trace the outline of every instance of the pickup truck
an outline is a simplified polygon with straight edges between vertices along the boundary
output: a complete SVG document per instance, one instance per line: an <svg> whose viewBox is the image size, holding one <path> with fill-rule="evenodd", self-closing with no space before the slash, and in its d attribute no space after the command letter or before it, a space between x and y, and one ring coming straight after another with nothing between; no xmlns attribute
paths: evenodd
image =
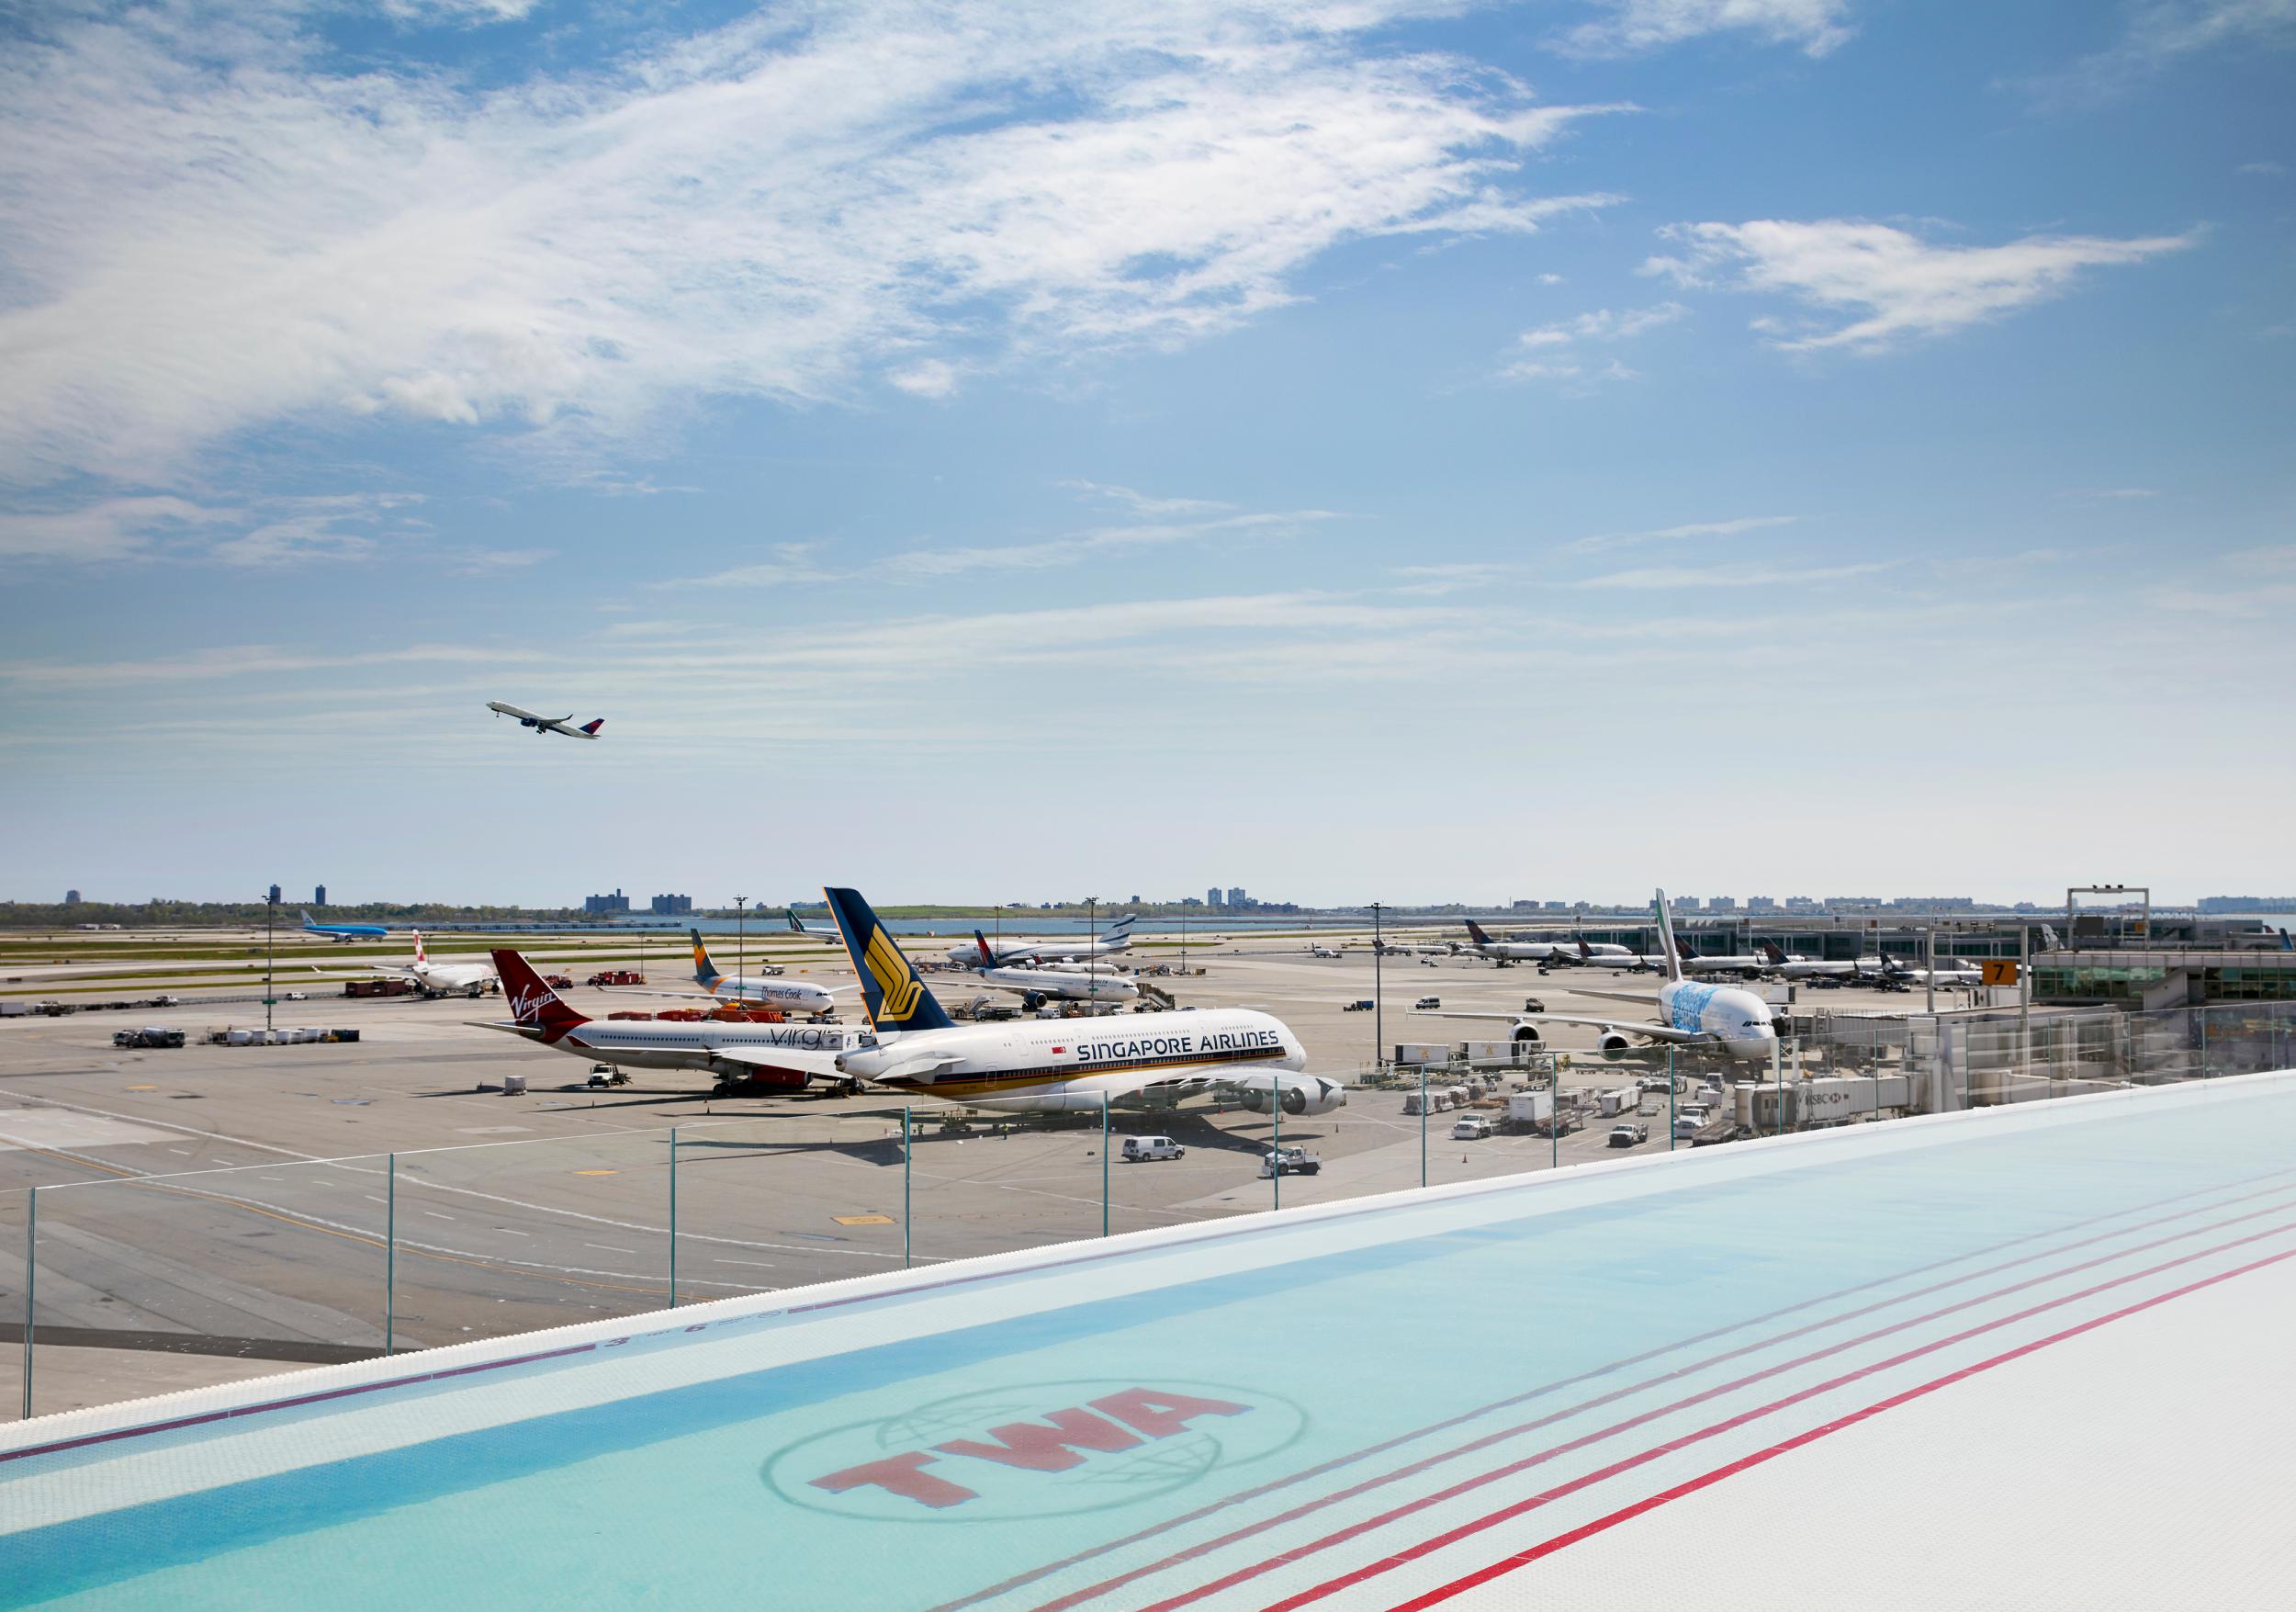
<svg viewBox="0 0 2296 1612"><path fill-rule="evenodd" d="M1321 1162L1319 1157L1300 1147L1294 1146L1278 1149L1272 1148L1263 1156L1258 1173L1261 1178L1273 1178L1277 1176L1293 1174L1312 1176L1320 1173Z"/></svg>
<svg viewBox="0 0 2296 1612"><path fill-rule="evenodd" d="M1608 1135L1608 1145L1612 1147L1630 1147L1645 1142L1649 1139L1649 1131L1647 1122L1621 1122L1613 1127Z"/></svg>

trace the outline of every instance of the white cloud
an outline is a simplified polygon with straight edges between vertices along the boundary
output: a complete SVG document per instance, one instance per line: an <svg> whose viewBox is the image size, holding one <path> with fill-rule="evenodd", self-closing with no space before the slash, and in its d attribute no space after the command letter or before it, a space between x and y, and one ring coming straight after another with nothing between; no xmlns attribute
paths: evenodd
<svg viewBox="0 0 2296 1612"><path fill-rule="evenodd" d="M1600 575L1579 581L1576 586L1592 589L1649 590L1698 588L1790 587L1851 580L1891 569L1901 562L1886 561L1829 567L1680 567L1638 569Z"/></svg>
<svg viewBox="0 0 2296 1612"><path fill-rule="evenodd" d="M1847 0L1596 0L1611 15L1565 30L1556 42L1573 54L1613 55L1651 50L1692 39L1725 32L1749 32L1766 43L1796 45L1812 57L1823 56L1845 41L1851 32L1846 23Z"/></svg>
<svg viewBox="0 0 2296 1612"><path fill-rule="evenodd" d="M208 503L170 495L137 495L97 500L68 510L0 512L0 557L96 563L132 558L208 559L237 566L266 566L318 558L356 558L372 552L378 538L413 539L424 530L411 515L400 513L422 502L416 495L388 492L263 498L242 503Z"/></svg>
<svg viewBox="0 0 2296 1612"><path fill-rule="evenodd" d="M1065 479L1055 484L1086 499L1113 503L1142 517L1213 514L1232 510L1234 505L1218 501L1150 495L1124 486L1099 483L1085 479Z"/></svg>
<svg viewBox="0 0 2296 1612"><path fill-rule="evenodd" d="M1512 380L1581 380L1591 378L1630 379L1638 374L1614 358L1595 366L1567 351L1580 344L1627 341L1685 317L1688 310L1683 304L1669 301L1648 308L1615 312L1605 308L1525 331L1517 339L1517 347L1529 355L1501 369L1499 378Z"/></svg>
<svg viewBox="0 0 2296 1612"><path fill-rule="evenodd" d="M1865 310L1864 317L1829 328L1813 321L1799 336L1778 335L1773 344L1791 351L1840 347L1866 354L1885 350L1905 337L1947 333L2058 295L2086 268L2132 264L2193 245L2200 234L2130 239L2037 235L1995 247L1938 246L1892 226L1845 220L1757 220L1737 225L1713 222L1669 226L1660 233L1678 247L1678 254L1652 256L1643 272L1667 275L1682 285L1723 284L1739 289L1780 294L1829 311Z"/></svg>
<svg viewBox="0 0 2296 1612"><path fill-rule="evenodd" d="M2052 94L2110 95L2179 59L2217 47L2244 44L2283 47L2296 40L2296 0L2141 0L2125 7L2129 20L2122 36L2112 46L2080 60L2062 73L2038 81L2036 87Z"/></svg>
<svg viewBox="0 0 2296 1612"><path fill-rule="evenodd" d="M771 11L592 70L492 87L412 66L331 73L293 7L201 33L161 7L60 19L0 56L0 479L33 483L77 473L154 481L216 438L276 419L319 425L367 411L515 433L568 460L702 395L840 400L861 375L890 364L915 390L1005 356L1179 345L1289 302L1293 276L1328 248L1365 237L1534 231L1544 219L1610 198L1526 197L1522 163L1597 107L1535 107L1515 85L1440 54L1371 54L1362 37L1414 0L1322 7L1042 1L947 11L872 1Z"/></svg>
<svg viewBox="0 0 2296 1612"><path fill-rule="evenodd" d="M67 510L0 512L0 557L96 562L118 560L148 553L157 542L174 536L190 534L229 518L228 513L211 510L181 497L152 495L104 499Z"/></svg>
<svg viewBox="0 0 2296 1612"><path fill-rule="evenodd" d="M1040 542L998 546L911 549L885 558L875 569L895 581L937 578L977 570L1027 570L1062 567L1134 549L1207 540L1212 538L1280 540L1299 536L1315 524L1340 518L1335 511L1310 510L1232 514L1193 521L1151 523L1097 527Z"/></svg>
<svg viewBox="0 0 2296 1612"><path fill-rule="evenodd" d="M475 549L465 552L452 561L451 568L457 575L479 576L528 568L553 558L556 551L546 548L530 547L518 549Z"/></svg>
<svg viewBox="0 0 2296 1612"><path fill-rule="evenodd" d="M2271 161L2259 161L2239 164L2235 171L2241 175L2272 177L2283 176L2288 171L2282 163Z"/></svg>
<svg viewBox="0 0 2296 1612"><path fill-rule="evenodd" d="M1542 287L1554 287L1566 283L1566 277L1559 274L1548 272L1540 274L1536 276L1536 282Z"/></svg>
<svg viewBox="0 0 2296 1612"><path fill-rule="evenodd" d="M1568 546L1572 552L1593 552L1649 543L1735 536L1750 532L1792 524L1800 518L1793 515L1768 515L1686 524L1649 531L1604 535L1580 539Z"/></svg>
<svg viewBox="0 0 2296 1612"><path fill-rule="evenodd" d="M942 360L929 359L908 367L889 372L887 378L897 389L914 396L936 400L944 399L953 394L957 387L958 374L954 366Z"/></svg>

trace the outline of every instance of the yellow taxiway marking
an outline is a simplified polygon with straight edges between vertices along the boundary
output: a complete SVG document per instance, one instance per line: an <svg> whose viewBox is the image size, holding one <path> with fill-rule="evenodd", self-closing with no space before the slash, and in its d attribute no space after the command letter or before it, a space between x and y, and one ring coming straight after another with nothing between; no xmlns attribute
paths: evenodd
<svg viewBox="0 0 2296 1612"><path fill-rule="evenodd" d="M584 1169L574 1172L577 1176L592 1177L611 1176L619 1173L614 1169Z"/></svg>
<svg viewBox="0 0 2296 1612"><path fill-rule="evenodd" d="M890 1217L881 1214L863 1214L845 1216L832 1216L833 1221L837 1223L849 1226L862 1225L890 1224L895 1223Z"/></svg>

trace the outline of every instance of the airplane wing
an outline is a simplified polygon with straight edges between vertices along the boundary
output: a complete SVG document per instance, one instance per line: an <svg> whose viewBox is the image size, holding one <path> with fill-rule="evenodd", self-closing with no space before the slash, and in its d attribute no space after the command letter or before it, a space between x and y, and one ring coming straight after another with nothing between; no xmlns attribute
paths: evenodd
<svg viewBox="0 0 2296 1612"><path fill-rule="evenodd" d="M1683 1031L1651 1020L1624 1020L1591 1016L1535 1012L1518 1013L1424 1010L1413 1016L1480 1020L1514 1023L1531 1021L1575 1025L1639 1035L1656 1042L1683 1044L1713 1041L1710 1031ZM1616 998L1648 1003L1650 998L1622 997Z"/></svg>
<svg viewBox="0 0 2296 1612"><path fill-rule="evenodd" d="M837 1052L755 1046L717 1047L711 1054L714 1059L758 1068L802 1072L831 1078L844 1078L836 1065Z"/></svg>
<svg viewBox="0 0 2296 1612"><path fill-rule="evenodd" d="M962 1061L957 1054L922 1052L883 1070L870 1078L872 1084L913 1078L936 1073Z"/></svg>

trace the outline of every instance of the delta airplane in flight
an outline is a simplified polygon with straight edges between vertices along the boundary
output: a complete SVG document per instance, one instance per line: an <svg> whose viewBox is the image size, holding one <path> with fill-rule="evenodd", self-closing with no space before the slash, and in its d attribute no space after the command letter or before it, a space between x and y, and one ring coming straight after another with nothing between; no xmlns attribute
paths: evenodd
<svg viewBox="0 0 2296 1612"><path fill-rule="evenodd" d="M424 941L419 930L412 932L415 950L412 964L385 966L388 971L410 975L417 980L426 995L441 995L460 992L478 998L497 976L496 969L485 964L435 964L429 961Z"/></svg>
<svg viewBox="0 0 2296 1612"><path fill-rule="evenodd" d="M517 950L504 948L491 953L513 1020L483 1026L520 1034L549 1048L619 1067L696 1070L713 1075L722 1088L745 1085L783 1091L800 1091L817 1080L850 1085L853 1079L838 1071L838 1054L869 1039L866 1033L833 1025L707 1020L675 1022L591 1020L565 1003Z"/></svg>
<svg viewBox="0 0 2296 1612"><path fill-rule="evenodd" d="M600 738L603 721L602 717L579 727L573 725L573 713L560 718L548 718L504 702L490 701L487 707L499 716L507 716L516 718L521 726L534 730L538 734L556 732L571 738L594 740Z"/></svg>
<svg viewBox="0 0 2296 1612"><path fill-rule="evenodd" d="M1081 961L1130 950L1132 944L1131 930L1138 915L1130 913L1111 922L1099 936L1028 939L987 948L996 967L1040 962ZM974 945L951 948L948 954L950 962L967 968L979 967L984 941L976 930Z"/></svg>
<svg viewBox="0 0 2296 1612"><path fill-rule="evenodd" d="M1770 1006L1754 991L1690 980L1683 974L1663 889L1655 892L1654 907L1669 978L1656 997L1657 1020L1646 1022L1542 1012L1517 1013L1430 1012L1428 1016L1510 1021L1514 1041L1538 1043L1542 1022L1590 1026L1598 1030L1597 1049L1606 1056L1616 1056L1633 1048L1638 1036L1645 1042L1715 1049L1734 1062L1768 1064L1779 1039ZM1612 993L1583 992L1631 1002L1649 1002L1651 998Z"/></svg>
<svg viewBox="0 0 2296 1612"><path fill-rule="evenodd" d="M383 926L365 924L321 924L313 919L307 909L301 913L303 931L346 942L361 939L387 937L389 931Z"/></svg>
<svg viewBox="0 0 2296 1612"><path fill-rule="evenodd" d="M1006 965L980 931L975 931L975 949L969 963L982 983L997 989L1020 993L1025 1006L1032 1011L1051 1000L1112 1001L1135 999L1140 993L1132 981L1104 968L1072 969L1031 968Z"/></svg>
<svg viewBox="0 0 2296 1612"><path fill-rule="evenodd" d="M1347 1088L1335 1079L1304 1074L1305 1049L1287 1026L1270 1015L1247 1009L1210 1009L1182 1015L962 1026L951 1020L857 890L832 887L825 893L861 984L864 1009L874 1031L873 1041L838 1054L837 1068L878 1087L984 1108L1025 1111L1093 1110L1135 1099L1165 1105L1187 1096L1214 1093L1252 1111L1318 1116L1345 1104Z"/></svg>

